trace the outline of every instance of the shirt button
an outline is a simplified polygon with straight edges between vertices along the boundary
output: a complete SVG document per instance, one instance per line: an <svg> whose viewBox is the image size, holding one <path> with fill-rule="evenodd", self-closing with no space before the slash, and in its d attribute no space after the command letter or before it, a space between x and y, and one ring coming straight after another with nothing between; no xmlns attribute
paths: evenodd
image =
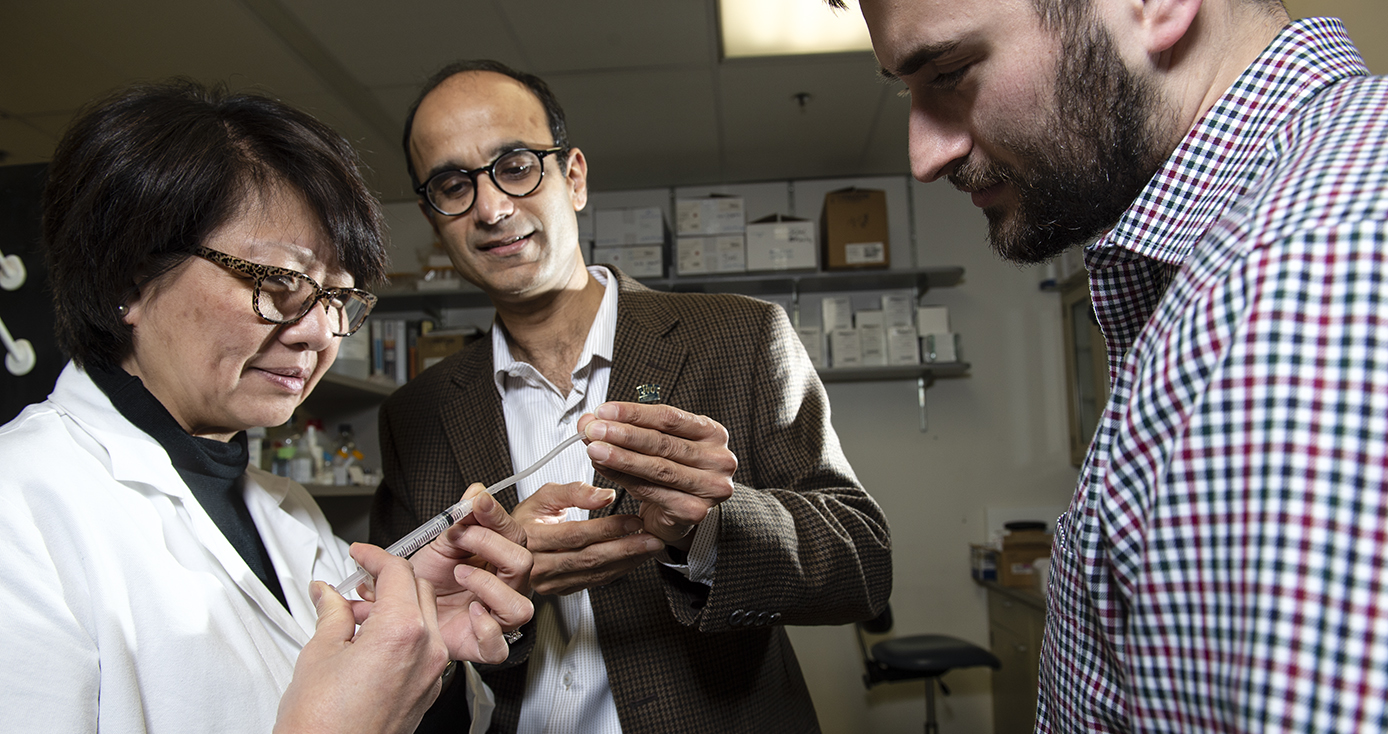
<svg viewBox="0 0 1388 734"><path fill-rule="evenodd" d="M573 677L571 672L565 672L562 679L562 684L567 691L572 685L573 681Z"/></svg>

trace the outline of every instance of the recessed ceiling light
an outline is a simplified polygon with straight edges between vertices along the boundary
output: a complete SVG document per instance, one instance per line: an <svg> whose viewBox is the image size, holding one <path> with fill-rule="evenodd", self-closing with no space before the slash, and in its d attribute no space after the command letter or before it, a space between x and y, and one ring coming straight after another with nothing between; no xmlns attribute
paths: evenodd
<svg viewBox="0 0 1388 734"><path fill-rule="evenodd" d="M724 58L733 58L871 51L871 42L863 17L853 1L848 10L835 10L821 0L719 0L720 29Z"/></svg>

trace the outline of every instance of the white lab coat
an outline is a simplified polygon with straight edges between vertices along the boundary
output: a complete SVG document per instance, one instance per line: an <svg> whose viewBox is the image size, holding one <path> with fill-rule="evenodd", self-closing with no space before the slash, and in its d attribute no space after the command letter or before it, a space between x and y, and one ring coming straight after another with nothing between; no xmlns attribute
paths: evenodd
<svg viewBox="0 0 1388 734"><path fill-rule="evenodd" d="M300 648L311 636L317 618L307 590L311 579L338 581L355 567L314 501L300 485L256 469L247 472L245 497L288 600L288 611L257 578L192 495L159 444L120 415L86 373L68 365L47 402L31 406L0 430L0 611L0 704L7 732L269 732Z"/></svg>

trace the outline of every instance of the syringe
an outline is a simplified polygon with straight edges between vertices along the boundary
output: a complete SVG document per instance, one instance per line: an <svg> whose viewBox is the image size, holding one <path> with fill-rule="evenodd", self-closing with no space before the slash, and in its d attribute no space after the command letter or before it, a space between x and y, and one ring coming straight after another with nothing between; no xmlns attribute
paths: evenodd
<svg viewBox="0 0 1388 734"><path fill-rule="evenodd" d="M474 498L466 498L448 508L387 548L387 552L399 557L408 557L431 541L452 525L472 512ZM524 479L546 464L566 448L582 438L583 434L576 434L563 441L543 457L529 467L486 488L485 493L493 494ZM368 578L369 574L359 566L355 572L335 587L339 593L345 595Z"/></svg>

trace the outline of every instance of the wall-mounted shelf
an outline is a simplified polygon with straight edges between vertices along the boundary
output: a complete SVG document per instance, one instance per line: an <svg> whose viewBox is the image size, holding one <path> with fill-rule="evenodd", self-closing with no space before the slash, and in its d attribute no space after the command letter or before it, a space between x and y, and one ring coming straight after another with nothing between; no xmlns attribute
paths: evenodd
<svg viewBox="0 0 1388 734"><path fill-rule="evenodd" d="M949 287L959 284L964 272L963 267L933 267L909 270L884 270L840 272L767 272L731 275L681 276L640 279L641 283L655 290L686 292L737 293L753 296L864 290L894 290L913 289L922 294L933 288ZM405 289L383 289L377 292L380 301L376 311L433 311L443 308L489 308L491 304L484 292L465 282L459 290L418 291Z"/></svg>

